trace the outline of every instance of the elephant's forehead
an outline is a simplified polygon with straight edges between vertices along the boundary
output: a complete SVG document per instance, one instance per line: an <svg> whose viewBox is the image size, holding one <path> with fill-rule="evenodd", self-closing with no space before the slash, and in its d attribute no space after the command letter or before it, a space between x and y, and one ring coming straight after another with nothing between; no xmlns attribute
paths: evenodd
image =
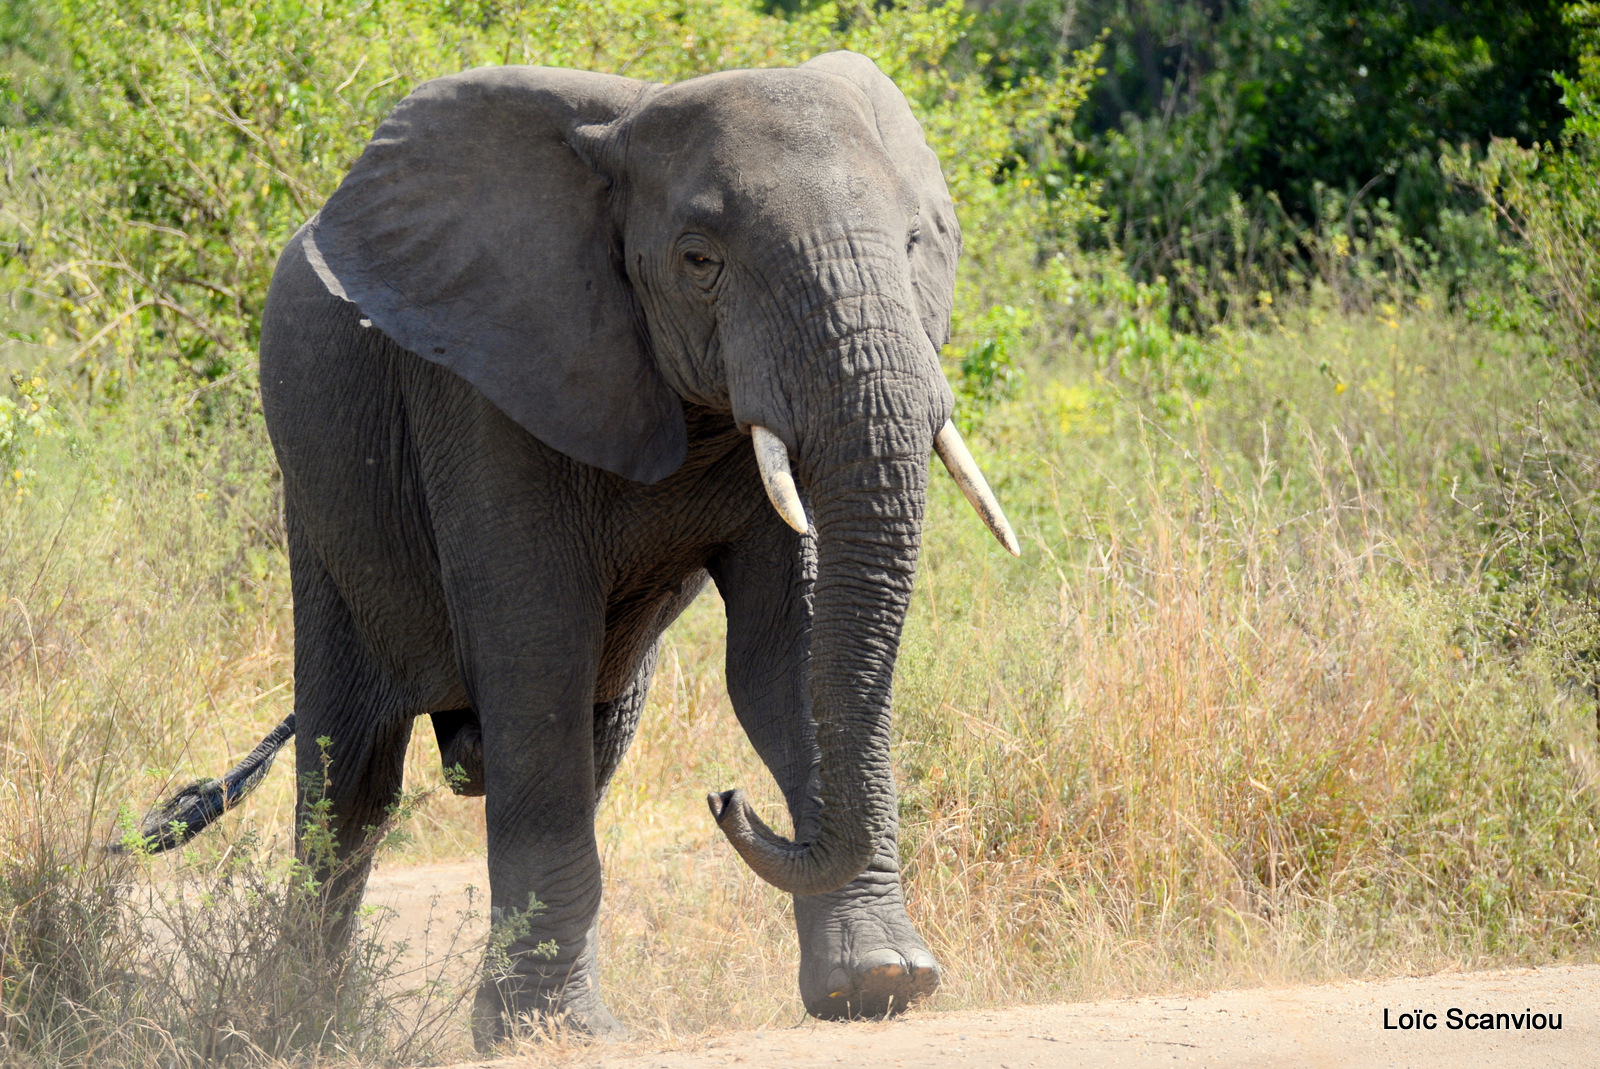
<svg viewBox="0 0 1600 1069"><path fill-rule="evenodd" d="M722 72L671 86L654 96L635 122L635 136L654 149L686 161L732 158L746 162L763 157L786 162L882 148L866 99L844 80L824 74L792 70Z"/></svg>
<svg viewBox="0 0 1600 1069"><path fill-rule="evenodd" d="M646 109L662 116L670 115L688 122L710 122L731 132L748 126L751 132L772 130L774 124L799 136L821 136L850 120L864 129L872 122L870 104L847 80L821 72L795 69L731 70L698 77L666 87L651 97Z"/></svg>
<svg viewBox="0 0 1600 1069"><path fill-rule="evenodd" d="M849 82L825 73L794 70L728 71L683 82L656 94L634 123L635 150L641 149L661 176L694 191L694 200L706 205L723 199L832 198L843 196L855 203L869 190L899 200L899 178L883 147L868 102Z"/></svg>

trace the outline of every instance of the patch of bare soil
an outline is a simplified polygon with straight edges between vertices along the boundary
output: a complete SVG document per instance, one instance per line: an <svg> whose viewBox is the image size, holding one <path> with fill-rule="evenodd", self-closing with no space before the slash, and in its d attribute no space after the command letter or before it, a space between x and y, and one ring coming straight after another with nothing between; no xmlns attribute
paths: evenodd
<svg viewBox="0 0 1600 1069"><path fill-rule="evenodd" d="M1231 991L1195 996L1110 1000L996 1011L950 1013L916 1012L891 1022L832 1024L808 1021L799 1026L701 1038L671 1047L638 1043L545 1050L531 1060L512 1058L466 1064L497 1069L554 1064L611 1069L675 1069L739 1065L805 1068L841 1065L940 1067L997 1066L1007 1069L1170 1066L1305 1067L1403 1066L1412 1069L1532 1069L1536 1067L1600 1068L1600 966L1586 965L1413 977L1309 987ZM465 906L465 886L488 887L481 861L380 869L373 879L367 902L387 904L399 912L390 934L417 940L427 929L431 902L436 924Z"/></svg>
<svg viewBox="0 0 1600 1069"><path fill-rule="evenodd" d="M406 949L397 962L397 979L407 983L442 973L452 978L464 977L477 968L482 954L472 948L488 932L489 888L486 859L477 859L410 865L379 865L371 875L363 903L368 907L381 907L390 911L384 918L381 938L385 944L404 942Z"/></svg>

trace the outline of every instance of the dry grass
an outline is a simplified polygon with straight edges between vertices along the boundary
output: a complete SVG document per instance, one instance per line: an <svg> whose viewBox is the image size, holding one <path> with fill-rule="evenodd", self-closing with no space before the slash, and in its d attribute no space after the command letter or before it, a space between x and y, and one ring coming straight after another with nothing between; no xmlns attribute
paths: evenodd
<svg viewBox="0 0 1600 1069"><path fill-rule="evenodd" d="M1015 998L1374 973L1593 953L1600 858L1583 844L1596 827L1594 699L1582 689L1594 626L1571 553L1585 542L1594 459L1570 453L1552 424L1581 425L1587 406L1537 363L1495 350L1499 340L1438 316L1323 321L1232 342L1233 375L1179 423L1155 420L1135 395L1045 382L1037 402L999 414L993 425L996 464L1025 511L1039 566L1032 577L1015 578L953 518L936 524L903 670L901 734L910 866L918 909L953 966L948 1002L986 1005Z"/></svg>
<svg viewBox="0 0 1600 1069"><path fill-rule="evenodd" d="M949 973L939 1006L976 1006L1075 995L1594 956L1599 804L1593 699L1584 691L1595 631L1585 561L1595 462L1581 451L1589 403L1515 343L1434 314L1326 319L1222 343L1218 386L1174 416L1129 379L1103 380L1067 340L1022 395L990 413L977 446L1029 547L1019 563L990 546L953 491L939 482L898 684L898 754L911 910ZM259 424L246 412L200 432L152 397L76 430L42 456L34 494L0 506L0 698L5 723L0 768L8 981L47 958L92 987L71 997L104 1006L117 961L137 957L140 928L114 907L120 886L213 879L255 847L268 888L289 827L290 775L278 769L240 817L149 874L109 870L97 852L121 805L141 808L179 777L218 772L290 709L290 602L272 474ZM739 866L704 813L704 791L742 785L773 815L778 795L736 725L723 688L720 606L708 594L671 631L641 735L615 782L600 821L607 872L604 979L616 1012L646 1034L665 1037L799 1020L794 939L785 900ZM160 1061L125 1021L102 1021L52 1045L22 1027L40 1011L7 993L7 1051L41 1061ZM481 803L435 795L411 823L412 842L383 864L456 857L481 849ZM59 896L60 936L20 938L42 887ZM148 1006L150 1030L189 1044L203 1028L168 1004ZM411 784L437 784L437 758L424 724L410 757ZM428 1041L437 1056L466 1053L463 1025ZM398 1048L351 1042L348 1051L382 1061ZM367 991L384 991L385 963L372 960ZM401 1028L381 1013L363 1028Z"/></svg>

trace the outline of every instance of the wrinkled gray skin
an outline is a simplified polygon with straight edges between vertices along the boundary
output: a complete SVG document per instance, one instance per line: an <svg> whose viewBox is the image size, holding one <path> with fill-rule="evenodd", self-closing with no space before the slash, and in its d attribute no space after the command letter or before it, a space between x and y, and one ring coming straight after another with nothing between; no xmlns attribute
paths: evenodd
<svg viewBox="0 0 1600 1069"><path fill-rule="evenodd" d="M474 1019L481 1044L504 1035L505 1013L561 1013L595 1034L618 1030L597 989L595 920L602 895L595 809L637 726L662 631L711 579L727 604L727 681L738 719L783 790L796 831L794 842L760 840L746 856L763 877L794 894L804 1005L819 1018L890 1013L936 987L940 970L906 917L898 872L889 725L891 677L918 552L931 441L953 406L935 354L945 339L959 235L940 171L898 90L864 57L835 52L794 70L730 71L664 88L622 78L545 68L485 68L425 84L395 110L334 196L283 252L266 306L261 347L262 401L285 481L295 615L296 746L302 782L320 768L318 737L331 739L330 793L344 851L397 800L413 718L430 714L448 765L460 762L486 798L492 908L500 912L545 903L512 951L516 978L483 984ZM787 444L815 532L801 537L784 524L764 496L747 429L765 425ZM358 896L367 872L359 866L330 892ZM550 940L560 949L549 961L530 952Z"/></svg>

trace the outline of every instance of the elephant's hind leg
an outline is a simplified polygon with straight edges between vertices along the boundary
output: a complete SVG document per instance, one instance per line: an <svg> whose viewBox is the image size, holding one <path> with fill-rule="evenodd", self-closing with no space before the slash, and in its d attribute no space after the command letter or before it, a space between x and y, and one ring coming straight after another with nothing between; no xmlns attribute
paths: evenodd
<svg viewBox="0 0 1600 1069"><path fill-rule="evenodd" d="M482 731L476 713L470 708L431 714L443 772L449 786L455 794L467 797L481 797L485 794L483 762Z"/></svg>
<svg viewBox="0 0 1600 1069"><path fill-rule="evenodd" d="M594 710L594 754L597 808L603 799L612 778L637 732L657 661L659 640L644 658L632 683L622 695L613 700L596 704Z"/></svg>
<svg viewBox="0 0 1600 1069"><path fill-rule="evenodd" d="M301 536L291 507L289 527L295 626L296 761L299 789L295 830L298 856L320 874L323 899L323 932L330 944L341 945L348 939L367 879L377 838L401 796L404 760L413 722L402 696L377 665L359 635L351 611L318 557Z"/></svg>

